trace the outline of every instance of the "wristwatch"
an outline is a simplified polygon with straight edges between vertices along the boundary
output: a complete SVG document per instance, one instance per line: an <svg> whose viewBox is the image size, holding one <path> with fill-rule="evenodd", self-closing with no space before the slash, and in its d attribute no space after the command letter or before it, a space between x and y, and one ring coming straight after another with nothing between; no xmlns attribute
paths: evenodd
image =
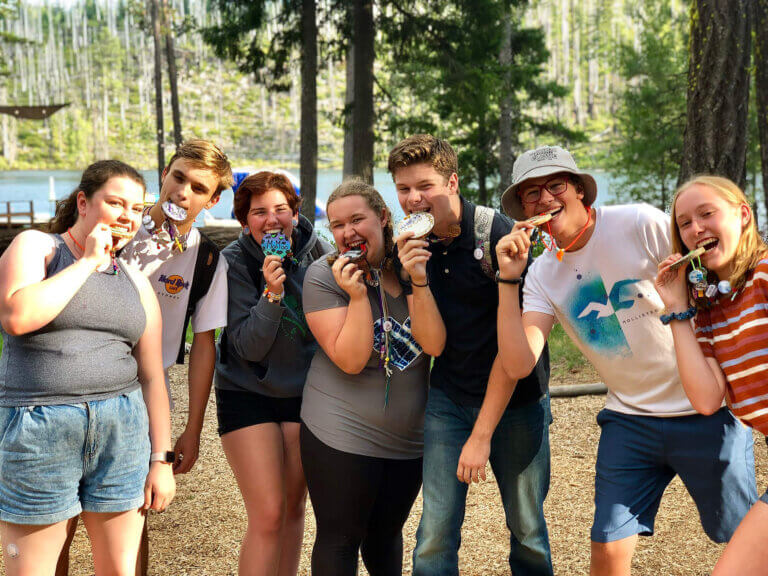
<svg viewBox="0 0 768 576"><path fill-rule="evenodd" d="M161 452L151 453L150 458L150 463L154 462L171 463L175 462L175 453L172 451L165 451Z"/></svg>

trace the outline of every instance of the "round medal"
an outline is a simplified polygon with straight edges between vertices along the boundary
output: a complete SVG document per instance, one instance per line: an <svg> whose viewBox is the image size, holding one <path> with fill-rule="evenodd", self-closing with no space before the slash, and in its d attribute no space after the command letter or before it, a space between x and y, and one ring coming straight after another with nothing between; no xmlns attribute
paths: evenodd
<svg viewBox="0 0 768 576"><path fill-rule="evenodd" d="M723 280L718 283L717 288L720 293L724 295L729 293L733 290L732 289L730 282L727 280Z"/></svg>
<svg viewBox="0 0 768 576"><path fill-rule="evenodd" d="M174 221L181 222L187 218L187 211L183 208L169 201L165 201L161 206L162 211L168 218Z"/></svg>
<svg viewBox="0 0 768 576"><path fill-rule="evenodd" d="M406 232L413 231L413 238L423 238L431 231L434 225L434 218L430 213L424 212L417 212L405 216L400 222L398 226L398 236Z"/></svg>
<svg viewBox="0 0 768 576"><path fill-rule="evenodd" d="M698 269L694 269L689 272L688 277L688 281L692 284L696 285L701 283L704 279L704 274L702 270Z"/></svg>
<svg viewBox="0 0 768 576"><path fill-rule="evenodd" d="M262 239L262 249L266 257L267 256L274 255L284 259L291 250L291 242L282 231L265 234Z"/></svg>

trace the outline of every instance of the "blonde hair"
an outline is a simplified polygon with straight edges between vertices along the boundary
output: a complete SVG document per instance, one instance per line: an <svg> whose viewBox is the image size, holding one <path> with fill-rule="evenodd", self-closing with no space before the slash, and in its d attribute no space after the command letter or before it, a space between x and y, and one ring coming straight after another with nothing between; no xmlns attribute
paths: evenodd
<svg viewBox="0 0 768 576"><path fill-rule="evenodd" d="M361 196L369 207L380 219L383 212L387 220L383 228L384 245L385 259L381 269L390 269L392 265L392 259L394 252L394 244L393 221L391 212L379 192L371 185L357 178L345 181L335 189L329 197L326 204L326 213L328 213L329 209L333 202L342 198L350 196Z"/></svg>
<svg viewBox="0 0 768 576"><path fill-rule="evenodd" d="M170 159L166 168L168 172L176 159L185 159L196 168L211 171L217 178L218 182L213 198L224 190L232 187L234 180L229 159L219 146L209 141L201 139L190 139L183 142L176 150Z"/></svg>
<svg viewBox="0 0 768 576"><path fill-rule="evenodd" d="M758 262L768 256L768 248L760 235L749 203L745 195L738 185L727 178L713 175L697 175L688 180L678 188L672 200L671 215L671 232L673 251L683 254L689 251L682 240L676 220L676 203L681 194L695 185L707 186L730 205L736 208L745 205L750 211L750 220L742 231L733 261L733 267L729 281L733 290L738 290L744 286L747 274L757 266Z"/></svg>

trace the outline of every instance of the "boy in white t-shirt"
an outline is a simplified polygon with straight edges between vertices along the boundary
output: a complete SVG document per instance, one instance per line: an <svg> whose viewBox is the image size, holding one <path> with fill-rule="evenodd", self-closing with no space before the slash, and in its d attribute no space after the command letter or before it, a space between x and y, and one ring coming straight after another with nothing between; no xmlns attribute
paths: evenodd
<svg viewBox="0 0 768 576"><path fill-rule="evenodd" d="M629 574L638 534L650 536L663 491L678 473L696 503L705 533L716 542L727 541L757 496L751 434L724 408L712 416L697 415L688 400L678 378L671 331L658 320L663 305L653 285L659 263L671 253L668 216L647 204L593 208L598 186L589 174L579 172L570 154L559 147L545 147L523 153L514 164L513 183L502 196L503 209L517 221L511 233L498 242L499 282L499 351L510 378L520 378L532 369L556 320L598 371L609 389L605 408L598 414L601 435L596 464L595 515L591 534L592 546L591 574L607 575ZM534 226L524 219L550 212L551 219L539 227L549 234L552 244L529 268L525 283L522 314L519 305L519 280L527 261Z"/></svg>
<svg viewBox="0 0 768 576"><path fill-rule="evenodd" d="M148 277L160 304L163 323L163 363L167 378L168 370L176 361L184 338L186 311L194 281L195 264L204 239L193 223L203 209L210 209L219 201L221 192L233 185L231 166L225 154L214 144L205 140L193 139L179 146L162 174L159 200L145 214L143 224L133 240L122 250L121 259L137 267ZM211 387L215 363L215 329L227 325L227 276L225 258L218 258L209 289L197 304L191 318L193 337L189 358L189 414L186 428L177 440L175 447L174 473L187 473L197 460L204 415ZM171 222L161 207L167 201L187 211L184 220ZM171 227L174 238L171 242L158 242L162 229Z"/></svg>

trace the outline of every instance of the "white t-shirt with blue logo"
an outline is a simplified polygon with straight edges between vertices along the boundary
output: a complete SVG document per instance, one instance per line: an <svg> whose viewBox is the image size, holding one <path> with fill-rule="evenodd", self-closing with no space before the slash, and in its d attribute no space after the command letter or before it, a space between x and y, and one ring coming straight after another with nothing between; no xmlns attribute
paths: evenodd
<svg viewBox="0 0 768 576"><path fill-rule="evenodd" d="M201 239L199 231L192 227L187 242L187 248L184 252L172 251L170 246L158 245L142 224L134 239L121 251L121 258L127 263L140 269L149 280L155 291L160 305L162 318L162 346L163 366L166 371L175 363L182 336L183 323L189 298L197 255ZM227 320L227 266L225 258L220 257L208 293L199 301L191 320L191 326L194 333L203 332L226 326Z"/></svg>
<svg viewBox="0 0 768 576"><path fill-rule="evenodd" d="M524 312L540 312L554 316L581 351L597 370L608 388L606 408L626 414L662 416L677 416L695 413L685 394L679 379L671 330L659 321L664 306L653 284L659 263L671 253L669 217L649 204L597 207L595 229L586 246L578 250L565 253L560 263L553 252L544 252L532 265L526 278L524 290Z"/></svg>

